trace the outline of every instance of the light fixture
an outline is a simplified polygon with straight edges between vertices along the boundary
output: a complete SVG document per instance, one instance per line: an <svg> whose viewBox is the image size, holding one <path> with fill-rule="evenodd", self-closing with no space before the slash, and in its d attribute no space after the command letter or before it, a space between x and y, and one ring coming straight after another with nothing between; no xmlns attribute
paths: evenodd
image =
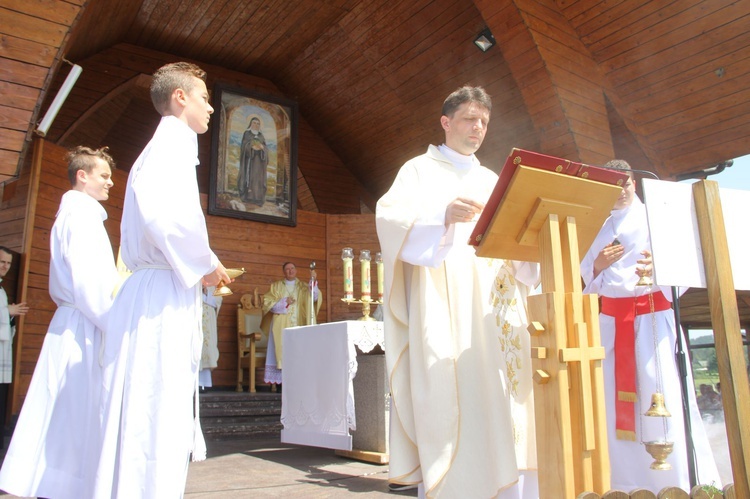
<svg viewBox="0 0 750 499"><path fill-rule="evenodd" d="M40 136L45 137L48 130L78 78L82 72L81 65L73 64L68 61L63 61L73 65L64 82L51 104L45 115L39 124L35 132Z"/></svg>
<svg viewBox="0 0 750 499"><path fill-rule="evenodd" d="M485 52L495 45L496 41L489 28L485 28L477 37L474 41L474 44L483 52Z"/></svg>

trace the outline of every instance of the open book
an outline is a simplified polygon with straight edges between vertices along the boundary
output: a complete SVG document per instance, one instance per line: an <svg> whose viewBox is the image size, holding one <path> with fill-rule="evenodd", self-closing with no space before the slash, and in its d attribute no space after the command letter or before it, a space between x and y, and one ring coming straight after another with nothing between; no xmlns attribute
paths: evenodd
<svg viewBox="0 0 750 499"><path fill-rule="evenodd" d="M595 236L615 202L627 178L627 173L584 164L520 149L513 148L507 158L498 180L471 235L469 244L480 247L485 246L489 235L493 232L492 253L501 248L501 254L486 255L478 249L477 255L532 261L537 260L536 235L540 226L549 214L556 214L562 217L573 216L590 227L584 238L589 239L588 231ZM510 246L514 247L512 251L505 252ZM500 244L499 239L509 240Z"/></svg>

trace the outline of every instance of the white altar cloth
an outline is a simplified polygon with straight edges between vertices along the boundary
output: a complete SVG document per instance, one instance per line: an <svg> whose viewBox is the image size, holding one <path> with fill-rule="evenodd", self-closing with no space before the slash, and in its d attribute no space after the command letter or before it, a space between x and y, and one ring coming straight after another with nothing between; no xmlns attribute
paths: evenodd
<svg viewBox="0 0 750 499"><path fill-rule="evenodd" d="M356 429L353 385L352 381L357 374L356 346L363 352L368 353L377 345L384 346L383 322L378 321L344 321L308 326L286 328L282 334L284 358L284 366L282 370L282 421L281 442L352 451L352 437L348 431Z"/></svg>

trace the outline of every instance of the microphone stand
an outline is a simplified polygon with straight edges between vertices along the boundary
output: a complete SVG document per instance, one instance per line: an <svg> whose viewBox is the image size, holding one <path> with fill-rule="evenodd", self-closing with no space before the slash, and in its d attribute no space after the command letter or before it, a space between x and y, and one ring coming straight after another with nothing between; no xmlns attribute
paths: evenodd
<svg viewBox="0 0 750 499"><path fill-rule="evenodd" d="M679 373L681 388L684 425L689 477L691 489L697 485L697 471L695 451L692 435L689 401L689 394L688 390L693 388L688 386L688 380L687 371L688 367L687 358L683 346L681 325L680 324L680 311L678 290L676 286L672 286L673 305L675 320L676 341L675 350L675 356Z"/></svg>

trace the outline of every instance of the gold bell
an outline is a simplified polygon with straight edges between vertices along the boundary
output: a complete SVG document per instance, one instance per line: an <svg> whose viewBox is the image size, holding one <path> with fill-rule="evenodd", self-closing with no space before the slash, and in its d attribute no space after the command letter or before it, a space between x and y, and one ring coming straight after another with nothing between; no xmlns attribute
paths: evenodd
<svg viewBox="0 0 750 499"><path fill-rule="evenodd" d="M652 394L651 401L651 405L649 409L644 413L645 416L654 417L671 417L671 413L667 410L665 406L664 395L658 392Z"/></svg>

